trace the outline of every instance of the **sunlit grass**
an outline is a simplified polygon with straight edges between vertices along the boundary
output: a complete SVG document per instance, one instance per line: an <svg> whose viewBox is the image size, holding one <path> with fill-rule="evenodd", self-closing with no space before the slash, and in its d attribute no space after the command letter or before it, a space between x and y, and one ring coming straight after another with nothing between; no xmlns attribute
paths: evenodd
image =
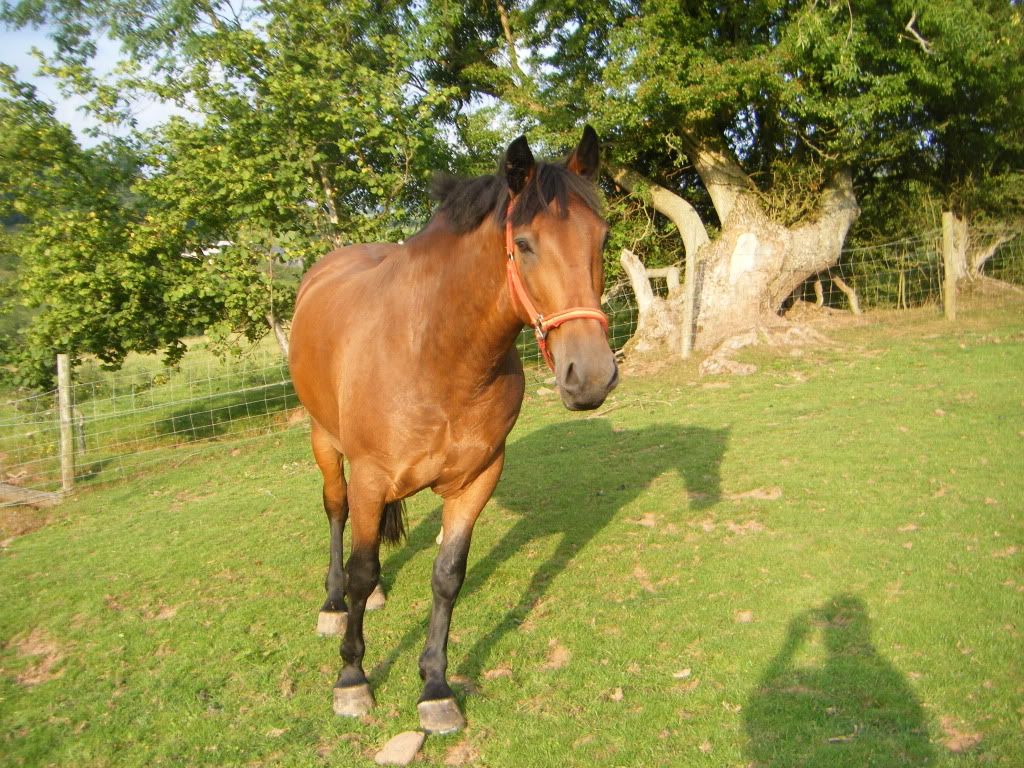
<svg viewBox="0 0 1024 768"><path fill-rule="evenodd" d="M476 530L467 583L455 615L449 667L471 726L460 736L428 738L422 754L427 765L462 756L485 766L1018 765L1023 760L1024 492L1024 317L1006 312L949 326L929 315L899 329L858 327L830 331L831 345L747 356L760 370L747 378L701 379L692 363L625 380L597 418L568 413L532 379L522 418L510 440L505 476ZM59 522L15 541L0 557L0 762L12 765L361 765L397 731L418 727L415 707L439 504L428 492L409 503L409 542L382 556L389 606L367 619L367 664L379 707L364 723L331 715L331 687L338 669L337 642L314 636L327 546L318 477L301 428L258 439L213 445L184 460L172 458L135 481L88 492L61 508Z"/></svg>

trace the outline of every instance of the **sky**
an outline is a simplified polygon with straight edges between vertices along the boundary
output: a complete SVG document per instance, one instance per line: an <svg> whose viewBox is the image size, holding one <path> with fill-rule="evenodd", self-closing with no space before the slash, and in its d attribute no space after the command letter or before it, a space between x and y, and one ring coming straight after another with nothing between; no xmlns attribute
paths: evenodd
<svg viewBox="0 0 1024 768"><path fill-rule="evenodd" d="M48 38L46 29L29 29L13 30L0 23L0 62L17 67L18 78L36 86L38 95L56 107L56 117L71 127L84 145L89 146L96 144L98 140L84 133L86 129L95 123L87 119L80 110L83 101L78 97L67 98L62 95L55 81L51 78L36 76L38 62L31 53L33 46L49 53L54 48ZM118 56L118 45L105 39L99 43L95 63L98 72L109 72L115 66ZM173 113L172 108L153 102L137 114L140 127L149 127L160 123Z"/></svg>

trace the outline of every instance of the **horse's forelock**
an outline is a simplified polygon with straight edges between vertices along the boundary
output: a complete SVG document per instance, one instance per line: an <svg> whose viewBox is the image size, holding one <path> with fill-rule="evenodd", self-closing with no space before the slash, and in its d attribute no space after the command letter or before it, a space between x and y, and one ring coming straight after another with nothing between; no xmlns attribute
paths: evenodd
<svg viewBox="0 0 1024 768"><path fill-rule="evenodd" d="M432 196L440 202L439 211L445 213L452 228L459 234L478 228L488 214L495 215L497 222L503 225L507 213L508 187L503 176L499 174L468 178L462 178L439 174L432 181ZM513 211L513 222L517 227L526 224L555 201L560 215L567 215L571 196L576 196L586 207L603 217L601 200L595 183L570 171L562 164L538 163L534 176L517 198Z"/></svg>

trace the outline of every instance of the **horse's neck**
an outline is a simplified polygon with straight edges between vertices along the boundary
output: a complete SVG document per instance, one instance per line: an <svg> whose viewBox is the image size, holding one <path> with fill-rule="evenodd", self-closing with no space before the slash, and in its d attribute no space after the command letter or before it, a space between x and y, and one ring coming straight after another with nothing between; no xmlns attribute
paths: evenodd
<svg viewBox="0 0 1024 768"><path fill-rule="evenodd" d="M435 342L452 353L460 364L476 367L483 372L489 369L501 367L522 326L511 303L506 278L503 234L489 217L476 230L461 234L452 233L443 223L431 223L424 231L413 258L420 261L417 272L429 276L438 301L429 302L436 335Z"/></svg>

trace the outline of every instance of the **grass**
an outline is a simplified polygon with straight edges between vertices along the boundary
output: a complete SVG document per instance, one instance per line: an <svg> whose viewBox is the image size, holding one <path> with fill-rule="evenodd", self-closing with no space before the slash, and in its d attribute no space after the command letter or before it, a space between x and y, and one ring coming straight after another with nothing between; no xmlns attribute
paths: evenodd
<svg viewBox="0 0 1024 768"><path fill-rule="evenodd" d="M1024 554L1024 386L1024 317L1017 311L971 317L954 327L922 316L908 323L834 330L830 347L748 355L760 370L747 378L701 379L689 363L626 379L598 418L569 414L534 384L509 446L505 475L477 528L466 586L456 610L449 668L471 726L463 734L427 739L422 763L492 766L789 766L1020 765L1024 759ZM411 500L408 543L382 555L388 607L367 617L367 665L379 705L371 718L355 723L331 715L331 689L337 670L337 642L314 636L328 543L318 480L302 428L254 440L210 446L196 459L176 460L135 481L86 492L60 509L60 519L11 543L0 558L0 763L7 765L264 765L269 766L366 765L390 735L416 727L417 656L423 645L439 505L429 493Z"/></svg>

